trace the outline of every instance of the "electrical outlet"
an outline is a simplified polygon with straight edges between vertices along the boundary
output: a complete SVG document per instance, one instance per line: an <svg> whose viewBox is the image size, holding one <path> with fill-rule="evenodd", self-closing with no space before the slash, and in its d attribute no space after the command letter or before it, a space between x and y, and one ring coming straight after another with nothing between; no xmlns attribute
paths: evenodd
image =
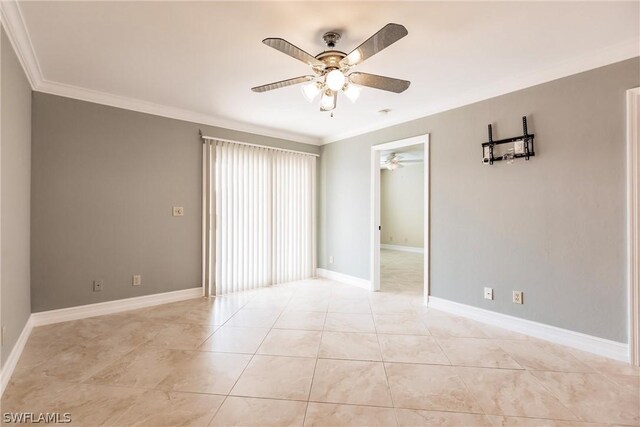
<svg viewBox="0 0 640 427"><path fill-rule="evenodd" d="M513 291L513 303L518 304L523 304L523 292L521 291Z"/></svg>
<svg viewBox="0 0 640 427"><path fill-rule="evenodd" d="M93 283L93 290L94 292L98 292L102 291L104 283L104 281L102 280L94 280Z"/></svg>
<svg viewBox="0 0 640 427"><path fill-rule="evenodd" d="M184 214L184 208L182 207L178 207L174 206L173 209L172 213L174 217L183 216Z"/></svg>
<svg viewBox="0 0 640 427"><path fill-rule="evenodd" d="M329 263L332 264L333 264L334 260L334 258L331 254L329 257Z"/></svg>
<svg viewBox="0 0 640 427"><path fill-rule="evenodd" d="M132 285L134 286L138 286L142 285L141 275L133 275L132 281Z"/></svg>
<svg viewBox="0 0 640 427"><path fill-rule="evenodd" d="M493 289L488 287L485 287L484 290L484 298L489 300L493 300Z"/></svg>

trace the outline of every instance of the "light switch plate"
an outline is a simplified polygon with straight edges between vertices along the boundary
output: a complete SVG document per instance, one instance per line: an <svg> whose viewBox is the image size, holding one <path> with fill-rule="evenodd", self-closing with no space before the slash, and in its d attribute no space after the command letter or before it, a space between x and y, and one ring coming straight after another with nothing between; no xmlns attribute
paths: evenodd
<svg viewBox="0 0 640 427"><path fill-rule="evenodd" d="M485 287L484 290L484 298L489 300L493 300L493 289L488 287Z"/></svg>
<svg viewBox="0 0 640 427"><path fill-rule="evenodd" d="M173 215L174 217L183 216L184 214L184 208L182 207L178 207L174 206L173 209Z"/></svg>

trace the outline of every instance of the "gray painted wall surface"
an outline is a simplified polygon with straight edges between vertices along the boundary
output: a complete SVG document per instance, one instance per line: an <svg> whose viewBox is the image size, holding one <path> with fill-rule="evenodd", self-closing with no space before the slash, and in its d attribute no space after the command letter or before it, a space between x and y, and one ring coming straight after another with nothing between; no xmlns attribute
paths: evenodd
<svg viewBox="0 0 640 427"><path fill-rule="evenodd" d="M393 171L381 169L380 180L380 216L381 228L380 239L382 244L386 244L424 248L424 163L413 164L409 163Z"/></svg>
<svg viewBox="0 0 640 427"><path fill-rule="evenodd" d="M319 147L191 123L34 92L33 118L32 279L32 308L34 312L196 287L201 284L201 219L202 151L197 129L210 136L318 153ZM92 292L93 279L104 279L104 291ZM171 217L172 206L184 206L185 217ZM143 285L134 287L131 283L133 274L142 274Z"/></svg>
<svg viewBox="0 0 640 427"><path fill-rule="evenodd" d="M321 150L321 208L318 266L365 279L369 278L370 176L370 149L372 145L427 133L431 134L431 285L434 296L621 342L627 342L627 291L625 278L625 90L640 86L640 60L635 58L474 104L323 146ZM494 139L521 135L521 117L528 115L530 132L535 133L537 156L528 162L519 161L512 165L497 163L493 166L482 166L480 143L487 140L486 129L488 123L494 123ZM511 290L524 290L524 305L511 304ZM495 301L483 300L483 286L494 287ZM328 265L329 254L335 256L334 264Z"/></svg>
<svg viewBox="0 0 640 427"><path fill-rule="evenodd" d="M8 38L3 29L0 42L1 68L1 118L0 176L1 188L1 250L2 254L0 268L2 284L1 289L1 322L5 329L5 340L1 353L2 365L6 361L31 313L30 308L30 193L31 171L31 88Z"/></svg>

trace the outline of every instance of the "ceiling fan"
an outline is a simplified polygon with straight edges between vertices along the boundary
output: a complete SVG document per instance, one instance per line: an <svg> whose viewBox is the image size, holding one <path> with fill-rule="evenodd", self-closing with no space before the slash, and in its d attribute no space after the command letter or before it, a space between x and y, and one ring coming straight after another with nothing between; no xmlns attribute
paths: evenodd
<svg viewBox="0 0 640 427"><path fill-rule="evenodd" d="M259 93L306 82L312 82L302 87L303 95L311 103L321 92L320 111L330 111L336 108L337 95L341 90L353 103L358 97L362 86L398 93L405 91L410 85L409 81L371 74L358 72L351 72L351 69L407 35L408 31L403 25L389 23L355 49L348 54L334 49L341 35L333 31L328 32L323 35L323 39L329 49L313 56L281 38L265 38L263 43L309 65L314 74L297 77L251 88L253 92Z"/></svg>
<svg viewBox="0 0 640 427"><path fill-rule="evenodd" d="M381 162L381 169L386 169L392 171L396 170L400 167L404 167L404 164L411 163L421 163L423 160L411 160L407 159L403 160L400 154L392 153L387 156L386 160Z"/></svg>

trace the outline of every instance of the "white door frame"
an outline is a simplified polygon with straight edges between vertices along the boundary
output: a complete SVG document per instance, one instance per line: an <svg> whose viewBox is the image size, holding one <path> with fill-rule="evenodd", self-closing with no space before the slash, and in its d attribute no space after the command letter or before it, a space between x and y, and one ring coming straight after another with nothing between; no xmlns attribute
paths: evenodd
<svg viewBox="0 0 640 427"><path fill-rule="evenodd" d="M427 303L430 290L429 257L430 249L430 188L429 184L430 176L430 134L425 134L419 136L372 146L371 157L371 243L370 265L371 291L380 291L380 151L420 144L424 144L424 290L425 304Z"/></svg>
<svg viewBox="0 0 640 427"><path fill-rule="evenodd" d="M640 177L640 91L640 87L627 90L627 219L627 244L627 267L629 306L629 359L632 364L640 367L640 187L639 181Z"/></svg>

